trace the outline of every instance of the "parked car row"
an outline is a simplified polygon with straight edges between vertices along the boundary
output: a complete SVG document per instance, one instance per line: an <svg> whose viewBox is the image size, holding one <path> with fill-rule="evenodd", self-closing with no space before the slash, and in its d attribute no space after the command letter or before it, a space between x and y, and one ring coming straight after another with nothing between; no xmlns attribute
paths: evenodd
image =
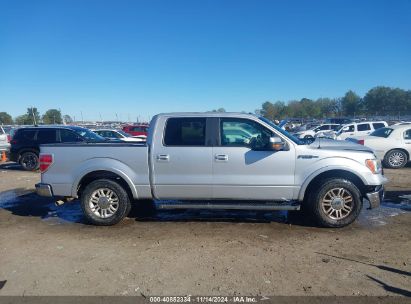
<svg viewBox="0 0 411 304"><path fill-rule="evenodd" d="M364 145L374 150L375 153L379 159L383 160L383 163L386 167L395 169L404 167L410 159L411 151L411 124L400 124L387 127L379 128L370 134L365 136L356 136L350 137L347 139L363 145Z"/></svg>
<svg viewBox="0 0 411 304"><path fill-rule="evenodd" d="M26 170L36 170L40 167L39 159L40 145L44 144L63 143L84 143L113 141L128 142L144 142L146 139L146 134L142 134L138 136L133 136L122 131L123 130L106 129L96 130L92 131L86 128L75 126L68 126L60 125L58 126L35 126L18 128L11 139L5 135L3 130L0 126L0 151L4 146L4 149L10 150L10 160L18 163ZM11 142L9 144L7 140Z"/></svg>
<svg viewBox="0 0 411 304"><path fill-rule="evenodd" d="M119 140L127 142L144 142L146 139L146 135L142 135L134 136L121 130L111 129L98 129L92 131L103 137L112 140Z"/></svg>

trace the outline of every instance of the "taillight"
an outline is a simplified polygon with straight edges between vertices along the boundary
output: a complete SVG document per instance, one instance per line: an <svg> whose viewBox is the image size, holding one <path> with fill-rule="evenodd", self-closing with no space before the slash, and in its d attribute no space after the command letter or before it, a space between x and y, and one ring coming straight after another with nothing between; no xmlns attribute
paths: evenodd
<svg viewBox="0 0 411 304"><path fill-rule="evenodd" d="M10 143L11 141L11 137L8 133L7 138L7 142Z"/></svg>
<svg viewBox="0 0 411 304"><path fill-rule="evenodd" d="M365 142L364 139L360 139L362 140L358 140L357 143L363 145L364 145Z"/></svg>
<svg viewBox="0 0 411 304"><path fill-rule="evenodd" d="M48 169L51 165L53 162L53 155L49 154L40 154L39 160L40 162L40 172L43 173L48 170Z"/></svg>

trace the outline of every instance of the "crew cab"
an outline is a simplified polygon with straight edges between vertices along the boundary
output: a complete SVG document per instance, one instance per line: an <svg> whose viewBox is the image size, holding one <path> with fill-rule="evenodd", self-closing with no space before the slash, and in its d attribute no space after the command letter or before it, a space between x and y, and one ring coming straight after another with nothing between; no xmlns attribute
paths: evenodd
<svg viewBox="0 0 411 304"><path fill-rule="evenodd" d="M43 196L54 196L59 203L79 198L85 218L95 225L114 225L126 217L133 203L139 204L139 200L156 199L158 208L244 209L261 210L303 210L320 225L328 227L341 227L351 223L358 217L363 205L363 199L367 200L371 208L378 207L383 194L383 185L387 180L382 174L381 164L370 149L364 146L346 141L337 141L318 138L309 145L283 130L265 118L249 114L235 113L173 113L157 115L152 119L146 143L62 143L41 145L40 157L41 183L36 185L37 193Z"/></svg>

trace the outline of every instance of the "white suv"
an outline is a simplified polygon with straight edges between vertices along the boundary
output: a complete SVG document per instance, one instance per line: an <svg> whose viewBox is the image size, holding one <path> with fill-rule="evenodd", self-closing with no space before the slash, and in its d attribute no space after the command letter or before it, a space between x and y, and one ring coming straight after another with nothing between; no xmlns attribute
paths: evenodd
<svg viewBox="0 0 411 304"><path fill-rule="evenodd" d="M336 134L336 139L339 140L344 140L349 137L356 136L361 136L368 135L374 131L374 130L388 126L387 122L383 121L369 121L371 122L366 122L352 123L344 125L340 128Z"/></svg>
<svg viewBox="0 0 411 304"><path fill-rule="evenodd" d="M303 139L307 139L311 138L320 137L326 133L328 133L332 131L337 131L340 126L339 124L323 124L316 127L312 128L308 130L298 132L293 135L297 136L299 138Z"/></svg>
<svg viewBox="0 0 411 304"><path fill-rule="evenodd" d="M5 132L2 126L0 126L0 152L4 151L9 150L10 146L8 135Z"/></svg>

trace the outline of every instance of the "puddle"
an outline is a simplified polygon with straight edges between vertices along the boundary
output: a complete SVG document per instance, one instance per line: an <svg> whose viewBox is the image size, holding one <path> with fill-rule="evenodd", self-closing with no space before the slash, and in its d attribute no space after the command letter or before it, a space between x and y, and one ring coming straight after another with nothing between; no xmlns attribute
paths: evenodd
<svg viewBox="0 0 411 304"><path fill-rule="evenodd" d="M363 209L357 221L359 223L362 225L371 226L383 226L387 224L387 218L397 216L404 213L411 212L411 198L408 194L407 196L402 196L402 201L398 203L385 200L381 204L380 208L369 210L365 210Z"/></svg>
<svg viewBox="0 0 411 304"><path fill-rule="evenodd" d="M138 208L133 208L130 217L145 221L208 221L247 222L266 223L273 222L297 224L298 225L304 224L304 219L300 216L298 212L274 211L224 210L192 209L186 209L170 210L158 209L159 201L155 201L154 204L157 210L150 212L135 210ZM57 225L67 223L79 223L83 222L82 212L78 201L67 203L61 206L55 206L53 198L46 198L37 196L36 194L25 189L18 189L14 190L6 191L0 193L0 208L8 210L13 214L20 216L36 216L40 218L50 225ZM363 209L357 221L361 226L372 227L387 225L388 218L409 212L411 212L411 197L409 195L401 197L402 201L399 203L388 201L384 201L380 208L369 210Z"/></svg>

